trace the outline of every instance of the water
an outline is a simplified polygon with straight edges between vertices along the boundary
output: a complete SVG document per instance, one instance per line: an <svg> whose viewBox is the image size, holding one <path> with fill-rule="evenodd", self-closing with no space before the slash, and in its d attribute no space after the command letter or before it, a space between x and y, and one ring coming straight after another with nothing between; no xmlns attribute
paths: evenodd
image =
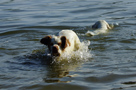
<svg viewBox="0 0 136 90"><path fill-rule="evenodd" d="M136 27L135 29L136 21L135 9L136 1L132 0L68 0L29 0L0 0L0 89L5 90L56 90L54 89L63 90L115 90L119 89L128 90L132 90L136 89L136 53ZM47 58L44 54L47 49L48 48L39 43L39 40L44 36L50 34L54 34L58 32L63 29L71 29L75 31L78 35L81 41L85 44L90 41L90 44L86 46L88 50L86 52L78 54L75 51L75 55L79 55L78 57L72 58L67 58L68 61L56 63L51 64L47 63ZM98 20L105 20L110 23L117 23L120 25L115 27L111 30L104 34L97 35L92 37L84 35L89 30L91 30L91 26ZM69 59L71 60L69 63Z"/></svg>

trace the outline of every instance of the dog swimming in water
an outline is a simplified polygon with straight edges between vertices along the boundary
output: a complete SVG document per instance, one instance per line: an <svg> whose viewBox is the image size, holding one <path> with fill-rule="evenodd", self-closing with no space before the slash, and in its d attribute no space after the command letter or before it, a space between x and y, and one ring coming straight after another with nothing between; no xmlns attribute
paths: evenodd
<svg viewBox="0 0 136 90"><path fill-rule="evenodd" d="M109 30L113 28L113 25L109 25L105 20L101 20L97 21L93 26L92 24L92 29L95 31L88 31L86 34L86 35L91 36L98 35L104 33L105 33Z"/></svg>
<svg viewBox="0 0 136 90"><path fill-rule="evenodd" d="M80 47L80 43L81 43L77 35L74 31L70 30L64 30L60 31L57 35L48 35L41 39L40 42L48 47L49 53L51 53L52 58L54 56L60 57L58 56L60 56L64 53L66 54L70 54L71 52L79 49Z"/></svg>

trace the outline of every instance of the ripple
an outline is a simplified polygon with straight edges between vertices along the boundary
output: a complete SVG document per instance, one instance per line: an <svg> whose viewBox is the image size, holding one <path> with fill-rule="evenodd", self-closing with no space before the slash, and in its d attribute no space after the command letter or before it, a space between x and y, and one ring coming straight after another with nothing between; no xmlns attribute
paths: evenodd
<svg viewBox="0 0 136 90"><path fill-rule="evenodd" d="M10 31L2 33L0 33L0 36L12 35L15 34L16 35L17 34L29 32L33 32L33 30L18 30L14 31Z"/></svg>
<svg viewBox="0 0 136 90"><path fill-rule="evenodd" d="M54 1L48 0L0 0L0 8L1 13L0 18L0 60L0 89L9 89L13 90L24 89L49 89L47 90L56 89L62 90L66 89L79 90L101 89L105 90L128 89L135 89L136 81L135 82L136 76L135 69L136 51L135 45L136 40L135 17L136 19L135 11L135 7L136 1L124 0L113 0L115 1L107 0L68 0L65 1L55 0ZM78 35L82 42L83 49L72 53L76 56L63 56L66 61L62 62L47 63L47 60L52 60L46 55L47 47L40 44L39 40L45 35L54 34L60 31L62 29L71 29L75 31ZM120 24L106 34L98 35L91 37L85 36L85 33L89 30L91 30L91 26L98 20L105 20L111 23L115 22Z"/></svg>
<svg viewBox="0 0 136 90"><path fill-rule="evenodd" d="M110 75L106 75L101 77L89 77L85 78L86 81L96 83L104 83L113 82L118 80L122 80L126 78L127 76L127 78L134 77L135 77L136 74L128 74L124 75L118 74L108 74ZM125 84L125 83L124 82L124 84Z"/></svg>
<svg viewBox="0 0 136 90"><path fill-rule="evenodd" d="M37 27L37 29L41 28L45 29L43 28L48 29L60 29L58 30L65 29L75 28L77 27L69 26L30 26L26 27L22 27L19 29L25 29L32 28L36 29Z"/></svg>
<svg viewBox="0 0 136 90"><path fill-rule="evenodd" d="M122 84L130 85L131 84L136 84L136 81L130 81L128 82L123 82Z"/></svg>

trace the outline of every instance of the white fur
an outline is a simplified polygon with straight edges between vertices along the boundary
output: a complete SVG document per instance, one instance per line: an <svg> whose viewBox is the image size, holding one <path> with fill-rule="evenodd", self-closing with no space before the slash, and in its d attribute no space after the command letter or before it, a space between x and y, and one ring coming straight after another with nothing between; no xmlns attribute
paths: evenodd
<svg viewBox="0 0 136 90"><path fill-rule="evenodd" d="M80 45L80 41L78 37L74 31L70 30L63 30L59 32L57 36L53 35L52 36L50 35L51 36L46 36L45 38L41 39L41 43L47 45L52 56L61 56L64 52L65 54L69 54L73 51L76 50L78 50ZM63 41L66 41L66 45L64 43L63 45L65 45L67 47L63 48L62 48L61 44L62 45ZM49 42L45 39L47 37L51 37L50 42ZM57 48L57 52L58 53L54 53L54 50L56 52L56 49L53 50L53 47ZM62 40L62 37L65 37L66 39L66 40ZM59 44L60 42L60 46ZM46 43L47 42L49 43Z"/></svg>
<svg viewBox="0 0 136 90"><path fill-rule="evenodd" d="M94 31L89 31L85 34L90 36L91 34L91 36L100 34L108 32L106 31L113 28L113 26L111 26L104 20L99 20L101 21L97 21L93 26L92 24L92 29L96 30Z"/></svg>
<svg viewBox="0 0 136 90"><path fill-rule="evenodd" d="M70 30L61 30L63 31L59 32L59 36L66 36L69 41L71 44L71 46L67 47L67 50L66 51L68 52L79 49L80 41L77 35L74 31Z"/></svg>

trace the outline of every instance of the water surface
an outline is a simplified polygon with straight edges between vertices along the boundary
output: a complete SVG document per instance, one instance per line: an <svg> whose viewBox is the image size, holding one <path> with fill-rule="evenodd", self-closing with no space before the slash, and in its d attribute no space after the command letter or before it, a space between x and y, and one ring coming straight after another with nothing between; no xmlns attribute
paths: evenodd
<svg viewBox="0 0 136 90"><path fill-rule="evenodd" d="M52 90L56 89L61 90L115 90L119 89L128 90L136 89L136 50L136 27L135 29L136 21L136 11L135 9L136 5L136 1L132 0L68 0L30 0L0 0L0 89L7 90ZM71 29L75 31L78 35L81 41L87 44L88 40L91 44L87 45L88 49L86 56L83 53L83 58L76 58L76 61L66 62L62 62L54 64L50 64L46 63L47 58L44 54L47 49L47 47L39 43L40 39L46 35L51 34L55 34L63 29ZM105 20L109 23L116 23L120 24L105 34L103 34L91 37L83 35L89 30L91 30L91 26L98 20Z"/></svg>

